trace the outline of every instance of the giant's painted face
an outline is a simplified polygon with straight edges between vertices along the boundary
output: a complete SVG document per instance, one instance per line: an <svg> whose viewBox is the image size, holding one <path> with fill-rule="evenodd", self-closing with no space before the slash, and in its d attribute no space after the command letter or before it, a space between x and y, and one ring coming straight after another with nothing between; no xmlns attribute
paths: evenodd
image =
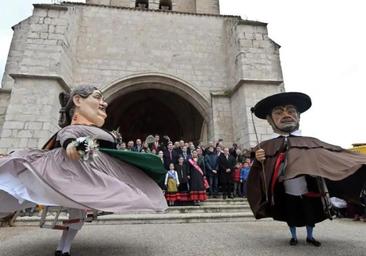
<svg viewBox="0 0 366 256"><path fill-rule="evenodd" d="M75 112L76 118L83 120L80 122L85 122L85 124L92 125L99 127L103 126L104 123L107 116L106 111L108 104L105 102L101 92L98 90L94 90L94 92L86 98L83 98L77 94L73 99L76 107Z"/></svg>
<svg viewBox="0 0 366 256"><path fill-rule="evenodd" d="M278 131L286 133L290 133L298 129L299 127L300 116L295 106L291 105L288 105L284 106L278 106L273 109L271 115L271 119L273 120L268 120L272 126L275 132L279 132Z"/></svg>

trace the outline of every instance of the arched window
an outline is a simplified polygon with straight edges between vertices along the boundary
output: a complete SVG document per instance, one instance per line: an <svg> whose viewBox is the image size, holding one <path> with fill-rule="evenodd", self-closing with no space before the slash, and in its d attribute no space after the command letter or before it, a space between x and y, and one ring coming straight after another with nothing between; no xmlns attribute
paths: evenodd
<svg viewBox="0 0 366 256"><path fill-rule="evenodd" d="M172 1L170 0L160 0L159 9L164 10L172 10Z"/></svg>
<svg viewBox="0 0 366 256"><path fill-rule="evenodd" d="M148 0L136 0L136 2L135 7L138 8L147 9L148 7Z"/></svg>

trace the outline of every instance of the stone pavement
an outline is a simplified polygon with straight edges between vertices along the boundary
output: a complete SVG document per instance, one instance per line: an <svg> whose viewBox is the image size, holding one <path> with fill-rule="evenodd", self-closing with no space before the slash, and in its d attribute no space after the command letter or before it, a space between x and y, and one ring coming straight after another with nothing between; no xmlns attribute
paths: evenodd
<svg viewBox="0 0 366 256"><path fill-rule="evenodd" d="M322 246L318 248L306 245L304 241L306 232L304 228L298 231L299 245L291 248L288 244L288 231L285 224L268 220L239 223L209 223L175 224L120 225L86 225L78 235L74 242L72 256L94 256L98 255L115 256L171 256L198 256L202 255L225 256L248 255L279 255L283 256L302 255L306 256L313 255L330 255L335 256L339 255L366 256L366 223L356 222L350 220L340 219L342 220L326 221L316 226L316 238L322 242ZM34 227L24 227L0 228L0 256L52 256L60 234L59 231L41 229Z"/></svg>

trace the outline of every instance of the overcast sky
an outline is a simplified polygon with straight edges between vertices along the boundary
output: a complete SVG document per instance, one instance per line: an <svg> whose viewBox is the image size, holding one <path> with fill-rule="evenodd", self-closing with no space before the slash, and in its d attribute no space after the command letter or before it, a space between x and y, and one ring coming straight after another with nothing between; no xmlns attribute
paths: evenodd
<svg viewBox="0 0 366 256"><path fill-rule="evenodd" d="M221 14L239 15L244 19L255 20L268 23L269 36L281 46L280 53L286 91L299 91L309 94L313 102L313 107L301 116L301 129L304 135L316 137L330 143L349 148L352 143L366 143L366 96L365 92L366 78L366 16L362 0L220 0ZM0 5L0 79L2 76L12 36L11 27L32 14L32 3L51 3L53 0L1 0Z"/></svg>

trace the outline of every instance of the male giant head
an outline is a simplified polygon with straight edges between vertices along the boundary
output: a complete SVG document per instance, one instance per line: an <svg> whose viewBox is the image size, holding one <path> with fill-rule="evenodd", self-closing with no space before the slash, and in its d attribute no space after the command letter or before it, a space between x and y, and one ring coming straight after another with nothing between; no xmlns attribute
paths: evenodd
<svg viewBox="0 0 366 256"><path fill-rule="evenodd" d="M295 131L299 128L300 114L308 110L311 106L311 100L309 96L305 94L297 92L286 92L269 96L263 99L257 103L253 109L254 113L258 118L262 119L266 119L272 127L275 133L282 134L288 134Z"/></svg>

